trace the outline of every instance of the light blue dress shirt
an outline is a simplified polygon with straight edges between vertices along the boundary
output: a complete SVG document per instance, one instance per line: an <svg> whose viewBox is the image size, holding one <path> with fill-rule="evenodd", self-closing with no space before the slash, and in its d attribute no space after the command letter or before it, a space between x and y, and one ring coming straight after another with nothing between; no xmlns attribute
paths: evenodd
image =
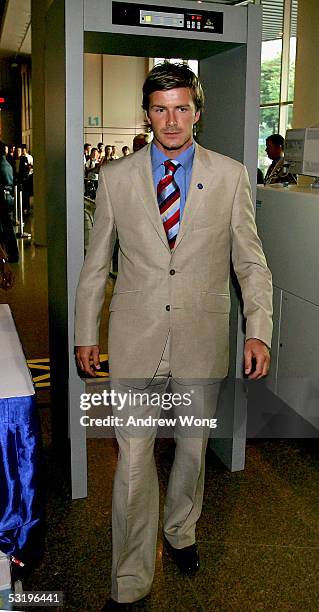
<svg viewBox="0 0 319 612"><path fill-rule="evenodd" d="M190 147L173 160L182 164L176 171L174 177L177 184L180 190L180 219L182 219L184 209L191 179L195 147L194 142ZM157 186L159 182L165 175L164 161L171 158L158 149L156 145L152 142L151 149L151 156L152 170L155 193L157 192Z"/></svg>

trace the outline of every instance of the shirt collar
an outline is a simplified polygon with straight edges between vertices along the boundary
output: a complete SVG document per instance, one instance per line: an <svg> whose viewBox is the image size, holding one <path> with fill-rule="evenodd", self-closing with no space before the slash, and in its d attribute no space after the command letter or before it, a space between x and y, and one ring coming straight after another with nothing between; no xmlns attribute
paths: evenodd
<svg viewBox="0 0 319 612"><path fill-rule="evenodd" d="M195 151L195 146L193 141L192 145L179 155L178 157L174 158L174 161L178 161L183 167L186 172L191 169L193 162L194 155ZM151 149L151 156L152 168L153 172L157 170L159 166L163 164L167 159L171 159L168 156L158 149L154 142L152 142Z"/></svg>

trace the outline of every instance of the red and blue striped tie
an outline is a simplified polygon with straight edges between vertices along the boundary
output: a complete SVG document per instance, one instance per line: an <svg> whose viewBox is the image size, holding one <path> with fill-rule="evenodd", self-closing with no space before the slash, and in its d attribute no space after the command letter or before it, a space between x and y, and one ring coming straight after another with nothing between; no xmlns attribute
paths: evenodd
<svg viewBox="0 0 319 612"><path fill-rule="evenodd" d="M175 245L176 238L178 233L180 222L180 190L174 178L174 174L181 164L173 160L167 160L164 162L165 170L165 175L159 182L157 188L157 196L161 218L167 237L170 248L173 249Z"/></svg>

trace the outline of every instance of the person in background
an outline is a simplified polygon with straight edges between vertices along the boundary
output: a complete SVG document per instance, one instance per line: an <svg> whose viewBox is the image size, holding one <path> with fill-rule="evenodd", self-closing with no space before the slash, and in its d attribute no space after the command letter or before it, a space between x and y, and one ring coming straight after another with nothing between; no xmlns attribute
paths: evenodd
<svg viewBox="0 0 319 612"><path fill-rule="evenodd" d="M149 138L148 134L142 133L140 133L136 135L133 140L133 152L139 151L141 149L146 146L149 142Z"/></svg>
<svg viewBox="0 0 319 612"><path fill-rule="evenodd" d="M33 194L33 166L34 162L33 157L30 152L31 151L27 149L26 145L22 145L22 155L27 157L29 168L29 174L27 180L27 184L26 188L28 189L29 196L30 198Z"/></svg>
<svg viewBox="0 0 319 612"><path fill-rule="evenodd" d="M97 181L98 179L98 175L100 164L99 160L99 156L97 148L92 148L91 151L90 156L88 160L85 165L85 173L86 177L90 180Z"/></svg>
<svg viewBox="0 0 319 612"><path fill-rule="evenodd" d="M8 148L8 153L6 157L7 161L9 162L13 169L14 171L15 167L15 157L14 159L15 146L13 145L9 145Z"/></svg>
<svg viewBox="0 0 319 612"><path fill-rule="evenodd" d="M273 134L266 139L266 151L268 156L272 161L267 171L264 182L265 185L274 184L281 184L285 185L297 183L297 176L289 172L289 164L284 161L284 146L285 142L283 137L279 134Z"/></svg>
<svg viewBox="0 0 319 612"><path fill-rule="evenodd" d="M85 196L95 199L96 190L98 185L98 182L100 166L98 149L94 147L91 150L89 158L86 162L84 166L85 178L85 186L84 190Z"/></svg>
<svg viewBox="0 0 319 612"><path fill-rule="evenodd" d="M22 155L26 157L27 157L28 162L30 169L33 169L33 156L29 153L31 152L27 150L27 146L24 144L22 144Z"/></svg>
<svg viewBox="0 0 319 612"><path fill-rule="evenodd" d="M12 167L6 159L5 154L5 144L0 141L0 242L3 246L8 254L8 261L12 263L19 261L19 254L16 237L13 227L12 221L14 200L13 195L14 180Z"/></svg>
<svg viewBox="0 0 319 612"><path fill-rule="evenodd" d="M283 169L284 159L284 138L279 134L273 134L266 138L266 149L265 149L269 159L272 160L267 170L264 181L264 184L270 184L274 183L281 182L280 175Z"/></svg>
<svg viewBox="0 0 319 612"><path fill-rule="evenodd" d="M97 145L98 155L98 160L100 164L103 162L105 154L105 151L103 142L99 142Z"/></svg>
<svg viewBox="0 0 319 612"><path fill-rule="evenodd" d="M122 154L124 157L129 155L130 154L130 150L128 146L123 146L122 149Z"/></svg>
<svg viewBox="0 0 319 612"><path fill-rule="evenodd" d="M112 161L112 146L110 145L106 145L105 148L105 154L103 160L103 164L105 164L111 161Z"/></svg>
<svg viewBox="0 0 319 612"><path fill-rule="evenodd" d="M30 182L29 178L30 174L30 165L26 145L21 145L21 155L19 159L18 183L21 187L22 191L23 215L26 216L30 214Z"/></svg>
<svg viewBox="0 0 319 612"><path fill-rule="evenodd" d="M117 154L117 147L114 145L112 145L112 152L111 156L112 160L118 159L119 158Z"/></svg>
<svg viewBox="0 0 319 612"><path fill-rule="evenodd" d="M6 159L6 155L7 145L0 141L0 185L4 188L13 186L13 174L12 167Z"/></svg>
<svg viewBox="0 0 319 612"><path fill-rule="evenodd" d="M14 156L14 176L16 180L19 174L20 158L22 154L22 148L20 145L15 147Z"/></svg>
<svg viewBox="0 0 319 612"><path fill-rule="evenodd" d="M88 160L89 160L92 147L93 146L89 143L85 143L84 146L84 160L83 158L84 166Z"/></svg>

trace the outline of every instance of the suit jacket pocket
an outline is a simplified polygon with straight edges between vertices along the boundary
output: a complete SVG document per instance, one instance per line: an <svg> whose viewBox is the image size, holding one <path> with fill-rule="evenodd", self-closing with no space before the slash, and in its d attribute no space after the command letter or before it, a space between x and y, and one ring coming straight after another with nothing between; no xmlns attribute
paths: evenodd
<svg viewBox="0 0 319 612"><path fill-rule="evenodd" d="M203 294L203 307L205 311L210 312L229 314L230 309L231 303L229 294L217 294L208 292Z"/></svg>
<svg viewBox="0 0 319 612"><path fill-rule="evenodd" d="M109 311L129 310L136 309L141 302L141 298L143 294L143 292L139 290L134 291L130 291L114 293L109 307Z"/></svg>

